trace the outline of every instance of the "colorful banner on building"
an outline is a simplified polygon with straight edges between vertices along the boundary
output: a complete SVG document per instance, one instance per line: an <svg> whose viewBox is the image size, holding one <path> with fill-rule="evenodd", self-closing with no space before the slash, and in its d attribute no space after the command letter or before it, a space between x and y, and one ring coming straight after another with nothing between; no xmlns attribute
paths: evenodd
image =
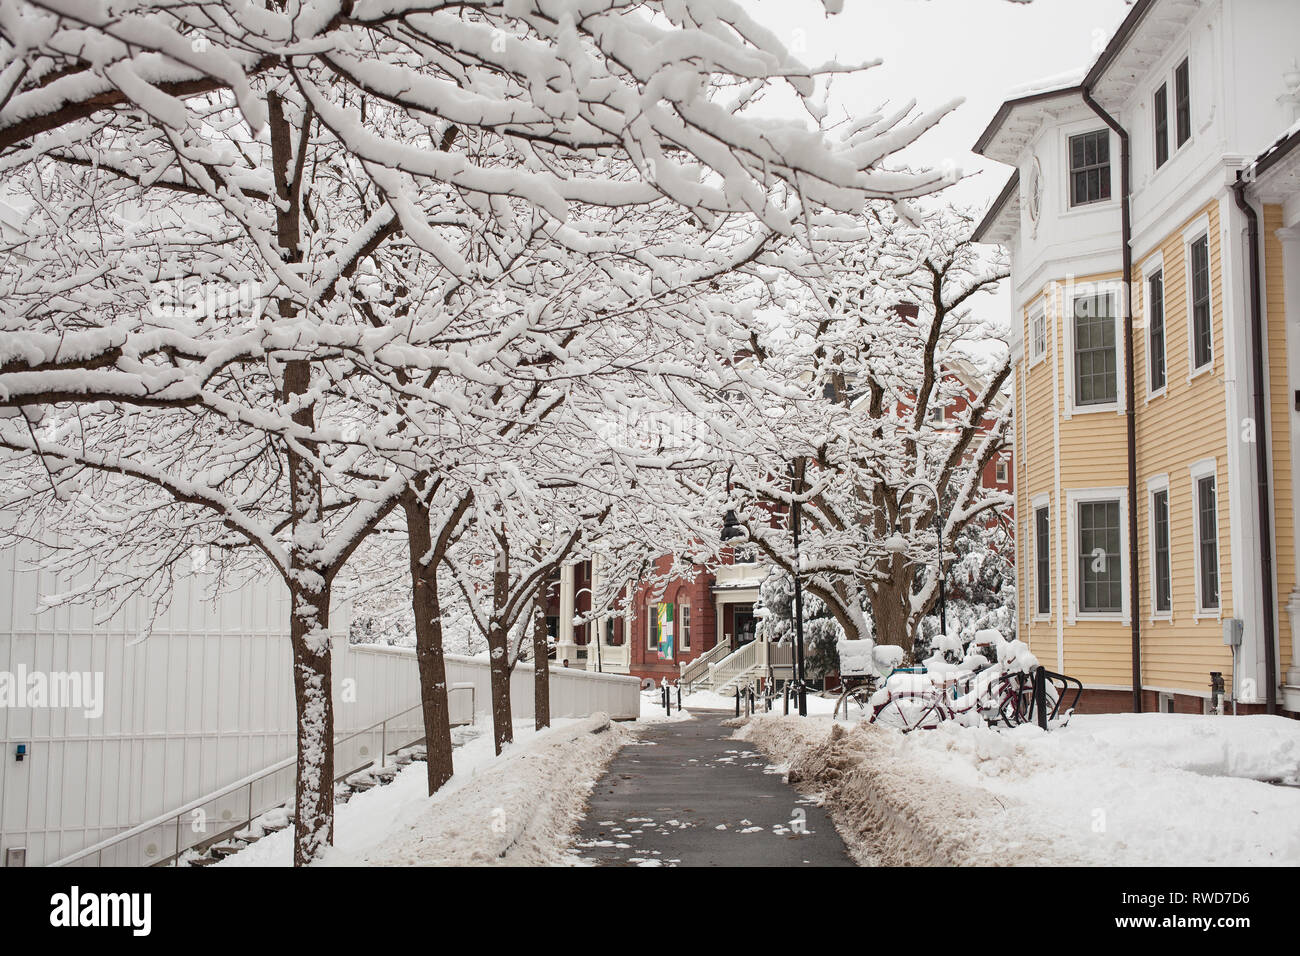
<svg viewBox="0 0 1300 956"><path fill-rule="evenodd" d="M659 638L658 649L660 657L664 659L672 659L674 651L674 635L673 631L674 615L674 607L672 603L659 603L657 607Z"/></svg>

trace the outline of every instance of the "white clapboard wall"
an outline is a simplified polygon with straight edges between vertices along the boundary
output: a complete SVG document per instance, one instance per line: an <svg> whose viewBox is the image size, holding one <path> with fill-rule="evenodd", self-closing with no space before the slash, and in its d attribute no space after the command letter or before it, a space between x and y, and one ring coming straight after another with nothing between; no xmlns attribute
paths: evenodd
<svg viewBox="0 0 1300 956"><path fill-rule="evenodd" d="M66 591L67 584L30 569L21 552L0 549L0 673L102 672L103 714L89 720L79 708L0 707L0 866L10 848L24 848L26 866L52 863L255 774L294 753L294 713L288 633L288 596L277 576L266 574L212 602L197 584L181 582L169 609L156 619L150 636L141 638L149 613L144 601L130 602L105 622L101 612L76 606L39 611L40 595ZM333 609L336 734L343 737L388 720L383 726L340 743L336 757L340 773L421 735L416 661L412 649L346 644L348 615L345 607ZM639 705L637 679L556 668L552 672L551 699L554 716L581 716L602 710L617 718L635 718ZM453 722L470 722L471 698L481 719L491 712L487 659L448 656L448 685L474 684L474 695L461 688L450 695ZM140 866L167 857L178 838L162 827L89 862ZM237 819L250 798L261 804L292 797L292 771L265 778L252 794L237 793L207 808L218 819ZM512 676L512 705L516 719L533 716L533 670L520 663ZM28 751L21 763L15 756L20 743ZM185 833L181 846L200 839Z"/></svg>

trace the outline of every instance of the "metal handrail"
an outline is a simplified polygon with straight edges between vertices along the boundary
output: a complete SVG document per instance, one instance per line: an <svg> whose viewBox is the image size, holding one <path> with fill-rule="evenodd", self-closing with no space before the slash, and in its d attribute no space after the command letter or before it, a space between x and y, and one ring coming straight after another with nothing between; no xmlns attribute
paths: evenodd
<svg viewBox="0 0 1300 956"><path fill-rule="evenodd" d="M178 866L182 851L179 836L183 817L209 803L244 789L249 792L248 817L242 826L248 826L256 816L270 808L253 812L253 785L262 780L297 763L296 753L250 775L245 777L184 805L124 831L50 864L51 867L63 867L97 854L97 865L102 865L102 855L104 851L135 837L175 821L177 829L177 847L174 858ZM421 702L366 727L336 738L333 742L335 749L341 744L378 729L381 733L380 766L383 767L387 752L387 724L421 708ZM448 692L468 689L471 694L471 725L475 715L476 694L473 684L457 684L448 688ZM335 783L357 772L357 767L335 777Z"/></svg>

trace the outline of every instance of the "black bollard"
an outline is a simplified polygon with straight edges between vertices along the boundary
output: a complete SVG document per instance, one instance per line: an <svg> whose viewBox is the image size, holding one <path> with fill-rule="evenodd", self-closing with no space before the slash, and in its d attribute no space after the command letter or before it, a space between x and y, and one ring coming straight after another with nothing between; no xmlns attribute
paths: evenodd
<svg viewBox="0 0 1300 956"><path fill-rule="evenodd" d="M740 715L740 704L741 698L739 685L736 687L735 708L735 715L738 719Z"/></svg>
<svg viewBox="0 0 1300 956"><path fill-rule="evenodd" d="M789 711L790 695L788 682L786 682L783 687L783 716L789 716Z"/></svg>

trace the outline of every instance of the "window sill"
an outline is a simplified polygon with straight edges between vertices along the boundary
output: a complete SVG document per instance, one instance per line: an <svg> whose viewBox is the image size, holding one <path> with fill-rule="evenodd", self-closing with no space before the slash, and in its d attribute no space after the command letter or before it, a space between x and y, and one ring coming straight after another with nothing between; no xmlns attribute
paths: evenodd
<svg viewBox="0 0 1300 956"><path fill-rule="evenodd" d="M1164 396L1167 394L1167 380L1165 385L1156 390L1148 392L1144 402L1149 403Z"/></svg>
<svg viewBox="0 0 1300 956"><path fill-rule="evenodd" d="M1198 609L1193 616L1193 622L1198 623L1204 620L1209 620L1222 621L1222 609Z"/></svg>
<svg viewBox="0 0 1300 956"><path fill-rule="evenodd" d="M1115 413L1120 411L1120 406L1118 402L1111 402L1109 403L1103 403L1083 405L1071 405L1071 415L1078 415L1098 413Z"/></svg>
<svg viewBox="0 0 1300 956"><path fill-rule="evenodd" d="M1214 364L1213 355L1209 362L1197 368L1193 369L1188 373L1187 378L1188 383L1212 371Z"/></svg>
<svg viewBox="0 0 1300 956"><path fill-rule="evenodd" d="M1118 202L1113 193L1110 198L1082 204L1070 204L1067 197L1067 204L1065 210L1060 214L1060 218L1066 218L1118 207Z"/></svg>
<svg viewBox="0 0 1300 956"><path fill-rule="evenodd" d="M1072 624L1083 622L1105 622L1127 624L1129 619L1121 612L1077 612L1072 618L1070 622Z"/></svg>

